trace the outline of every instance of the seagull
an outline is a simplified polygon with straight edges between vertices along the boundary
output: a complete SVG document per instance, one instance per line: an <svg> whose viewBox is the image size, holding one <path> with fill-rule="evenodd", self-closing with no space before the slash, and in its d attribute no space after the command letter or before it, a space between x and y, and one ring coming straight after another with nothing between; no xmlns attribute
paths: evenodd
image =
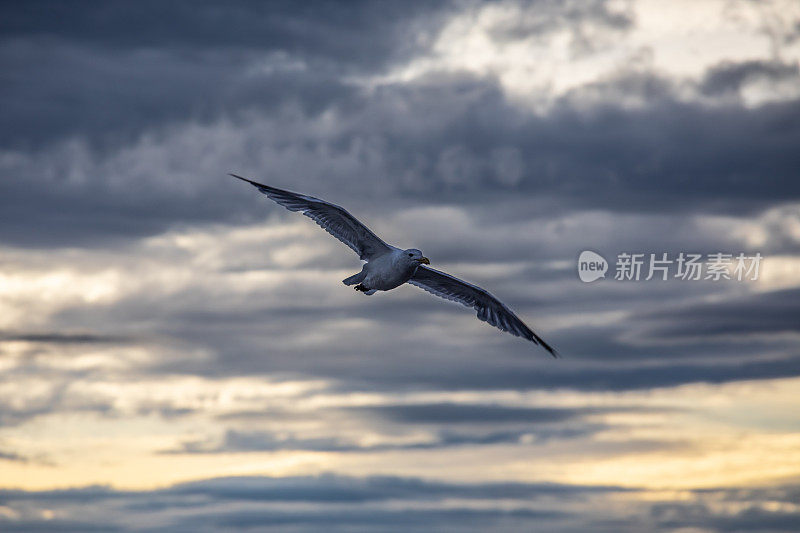
<svg viewBox="0 0 800 533"><path fill-rule="evenodd" d="M545 349L554 357L558 357L557 352L535 333L504 304L485 290L448 274L429 267L431 261L416 248L400 249L386 243L342 207L317 198L284 190L259 183L235 174L228 175L253 185L263 194L288 210L302 213L355 252L364 263L361 271L343 280L344 284L369 296L378 291L388 291L406 283L411 284L442 298L460 303L477 311L477 318L515 336L524 338Z"/></svg>

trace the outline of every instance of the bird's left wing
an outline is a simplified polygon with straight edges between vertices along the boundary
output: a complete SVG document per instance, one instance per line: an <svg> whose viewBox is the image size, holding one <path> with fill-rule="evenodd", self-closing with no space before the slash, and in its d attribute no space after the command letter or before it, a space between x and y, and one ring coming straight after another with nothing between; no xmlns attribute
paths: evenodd
<svg viewBox="0 0 800 533"><path fill-rule="evenodd" d="M288 191L261 184L234 174L229 175L252 184L268 197L291 211L300 211L315 222L326 231L348 246L357 253L362 260L369 260L390 251L391 247L384 242L365 226L343 208L317 198Z"/></svg>
<svg viewBox="0 0 800 533"><path fill-rule="evenodd" d="M536 334L505 305L485 290L442 272L428 267L420 266L408 282L421 288L437 296L474 308L477 312L477 316L480 320L485 321L501 330L516 336L522 337L544 348L556 358L558 353Z"/></svg>

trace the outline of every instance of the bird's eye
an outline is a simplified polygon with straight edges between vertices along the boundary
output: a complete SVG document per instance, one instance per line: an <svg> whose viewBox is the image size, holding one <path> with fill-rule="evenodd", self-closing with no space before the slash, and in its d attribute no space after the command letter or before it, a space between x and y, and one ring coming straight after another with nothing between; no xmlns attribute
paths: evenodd
<svg viewBox="0 0 800 533"><path fill-rule="evenodd" d="M408 256L411 257L414 255L411 253L409 253Z"/></svg>

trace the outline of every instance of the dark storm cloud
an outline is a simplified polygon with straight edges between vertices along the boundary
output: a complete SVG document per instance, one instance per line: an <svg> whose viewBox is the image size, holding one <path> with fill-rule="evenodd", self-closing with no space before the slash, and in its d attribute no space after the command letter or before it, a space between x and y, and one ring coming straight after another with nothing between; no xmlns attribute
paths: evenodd
<svg viewBox="0 0 800 533"><path fill-rule="evenodd" d="M264 56L248 50L178 52L160 49L128 50L94 50L68 44L56 47L50 42L14 42L0 45L0 61L9 71L3 90L4 96L15 103L0 119L0 146L21 149L38 149L64 138L84 138L101 154L133 142L148 129L188 121L206 123L255 108L267 114L288 103L298 103L312 115L335 102L343 104L351 98L352 89L345 86L330 69L318 68L281 54Z"/></svg>
<svg viewBox="0 0 800 533"><path fill-rule="evenodd" d="M641 139L628 136L644 124L662 121L664 135L684 139L713 123L729 122L726 132L760 127L746 117L706 117L707 125L688 112L685 123L676 122L666 114L635 117L613 110L585 120L569 114L553 117L547 125L535 119L516 133L505 131L506 126L496 124L484 130L489 138L465 132L483 128L466 117L435 133L437 139L419 139L424 145L411 144L403 132L373 132L387 139L392 151L386 156L395 176L409 170L406 162L416 160L418 180L410 184L410 192L449 196L448 189L480 190L494 182L491 168L483 165L489 154L483 142L498 142L496 135L517 137L515 148L524 154L528 170L517 188L524 192L561 195L584 204L591 204L604 197L602 208L626 205L665 209L684 208L710 195L720 202L727 198L737 204L766 200L779 194L793 196L797 191L785 189L793 156L781 154L789 145L755 146L751 142L729 136L710 152L738 152L737 161L715 160L715 169L698 180L696 168L711 164L712 153L697 151L691 138L682 146L673 146L652 138L653 146L643 145ZM4 225L6 237L15 240L59 240L59 234L65 231L80 239L103 233L135 235L153 233L173 222L228 219L239 214L243 208L254 214L264 212L264 204L251 201L223 179L198 176L196 190L189 194L143 189L131 184L131 195L121 197L99 186L74 188L16 179L5 182L4 195L9 224ZM448 149L444 142L464 147L475 161L474 166L455 175L437 173L436 162ZM792 109L776 110L789 125L797 122ZM575 178L569 188L557 177L569 174ZM192 197L215 196L215 202L196 202ZM729 182L732 175L753 177ZM738 164L737 171L720 167ZM582 153L580 160L573 159L572 153ZM343 139L346 150L352 139ZM38 216L32 220L30 206Z"/></svg>
<svg viewBox="0 0 800 533"><path fill-rule="evenodd" d="M0 25L0 33L4 40L35 38L77 43L104 48L178 48L189 49L238 48L277 49L304 56L318 57L345 65L352 64L373 68L393 58L402 57L415 50L418 42L406 39L403 31L410 22L419 19L420 29L425 29L424 24L432 24L447 4L439 2L421 1L404 4L327 0L315 2L312 6L290 1L257 2L245 0L221 3L210 1L177 1L166 4L151 0L133 4L124 1L63 3L56 1L40 1L4 6L4 15Z"/></svg>
<svg viewBox="0 0 800 533"><path fill-rule="evenodd" d="M254 220L267 210L261 199L224 179L225 172L235 170L280 186L328 198L366 215L376 215L371 200L409 205L483 205L504 212L506 202L528 201L514 211L521 217L535 209L563 213L586 208L641 212L751 212L799 197L800 189L793 172L800 164L795 146L800 144L800 108L794 100L751 108L740 106L709 107L678 101L669 80L646 74L627 74L573 91L545 115L532 115L507 101L496 80L448 72L367 92L347 81L337 63L316 65L301 52L200 47L189 51L163 47L121 49L20 38L0 42L0 62L7 67L2 98L11 104L0 127L0 138L12 150L4 162L0 205L7 221L0 227L0 240L30 246L107 244L110 239L155 234L177 223ZM156 160L146 149L136 154L136 136L145 131L160 145L189 134L180 128L195 124L219 132L208 150L220 167L199 164L197 155L184 147L198 144L190 138L179 140L170 156ZM777 72L773 66L740 64L715 67L706 79L709 88L735 84L748 77L730 72ZM644 108L630 109L604 104L587 107L583 99L599 91L611 96L634 92L646 100ZM103 166L126 149L133 149L132 162ZM125 189L109 186L109 174L130 184ZM247 141L230 132L247 131L258 124ZM326 126L325 113L333 113L335 127Z"/></svg>
<svg viewBox="0 0 800 533"><path fill-rule="evenodd" d="M473 312L456 304L436 299L411 287L400 288L398 293L363 297L339 284L339 277L330 278L330 291L341 296L322 303L310 290L291 286L252 294L246 304L199 296L201 289L192 289L193 294L173 293L167 303L141 294L106 306L96 305L65 310L55 317L65 327L107 321L124 325L132 331L148 330L156 337L209 353L208 358L156 356L153 364L139 369L144 374L180 373L214 377L260 374L332 379L339 387L364 389L465 388L487 389L570 388L581 390L625 390L699 382L721 382L798 375L798 353L791 339L741 336L762 324L766 333L793 328L792 294L768 293L750 300L732 297L708 307L685 304L685 299L736 292L736 283L647 282L582 284L573 272L563 273L571 281L537 280L535 271L493 281L467 278L490 288L536 328L540 318L580 310L588 320L595 314L624 312L619 320L601 325L586 324L582 319L558 330L538 326L537 330L565 356L557 362L546 361L536 347L492 329L476 320ZM387 409L383 417L411 415L401 407ZM553 298L539 295L540 282L542 290L555 283ZM310 346L305 340L310 332L325 337ZM537 416L534 412L512 412L505 418ZM432 324L439 324L439 335L424 331ZM725 327L738 341L720 335ZM458 338L466 334L472 337L471 343ZM653 301L659 302L660 311L654 312ZM531 288L523 295L519 286ZM425 408L424 416L436 416ZM464 407L464 417L473 411Z"/></svg>
<svg viewBox="0 0 800 533"><path fill-rule="evenodd" d="M581 339L591 351L591 356L567 356L555 363L542 362L541 355L526 345L496 341L468 347L431 346L422 340L405 340L404 345L410 352L388 353L385 347L366 348L342 341L320 353L316 350L296 351L278 347L265 347L268 339L233 342L220 349L221 358L198 364L186 359L150 368L147 372L183 372L211 376L249 374L279 374L312 378L326 377L334 379L345 389L370 390L415 390L419 389L450 390L468 389L487 390L507 389L526 390L531 388L589 390L634 390L701 382L720 383L745 379L766 379L800 375L800 356L779 343L777 347L755 343L706 345L696 343L692 351L686 351L685 345L677 344L670 348L642 346L638 348L624 347L627 357L620 357L618 350L601 335L593 337L587 334ZM558 347L569 351L574 345L562 341Z"/></svg>
<svg viewBox="0 0 800 533"><path fill-rule="evenodd" d="M564 360L554 365L540 361L536 348L478 323L468 309L407 290L412 300L385 299L354 303L354 307L336 307L288 320L271 311L242 318L234 340L222 327L203 332L192 326L194 339L205 339L225 358L197 372L214 374L236 369L239 356L247 367L306 373L311 369L345 381L392 382L401 386L416 383L483 388L541 386L636 388L677 384L686 381L726 381L745 377L749 371L776 375L783 371L796 372L796 347L792 341L780 338L746 337L743 333L765 333L796 330L797 311L793 309L792 290L746 298L733 298L710 306L685 304L683 300L712 290L709 286L695 288L688 283L640 284L635 287L614 285L592 289L576 281L574 285L556 292L568 302L561 306L539 297L534 289L529 297L514 295L513 285L536 285L536 279L515 278L507 290L496 291L535 327L537 317L578 308L588 314L627 310L630 317L602 326L579 324L555 331L539 330L564 353ZM301 336L308 326L315 330L326 323L326 314L368 322L370 330L382 332L378 336L346 335L317 355L316 350L304 350L302 361L271 340L285 328ZM469 345L458 344L457 354L448 355L447 338L432 339L414 334L416 328L446 318L454 320L445 336L458 336L457 324L472 325L479 336ZM402 356L383 356L386 342L398 347ZM587 368L587 364L616 361L615 367ZM260 329L264 335L248 336L251 327ZM658 301L662 311L653 312L652 301ZM721 332L735 335L738 340L720 337ZM343 359L324 357L334 352ZM360 361L356 369L350 367L353 360ZM676 364L675 372L663 371ZM185 336L174 329L171 335ZM760 361L762 354L772 361Z"/></svg>
<svg viewBox="0 0 800 533"><path fill-rule="evenodd" d="M746 295L723 302L714 302L682 305L666 310L645 314L641 318L644 322L653 324L648 332L650 336L663 338L728 336L734 338L739 338L751 335L771 335L800 331L800 289L791 289Z"/></svg>
<svg viewBox="0 0 800 533"><path fill-rule="evenodd" d="M321 141L334 154L347 154L361 135L379 139L386 151L377 153L388 176L398 178L389 187L420 201L423 197L465 206L478 201L490 201L499 208L502 191L551 199L563 208L577 207L641 211L732 210L764 208L770 202L792 200L800 193L791 177L800 161L793 146L800 144L800 116L794 103L776 104L756 111L744 109L705 109L674 103L643 111L597 110L588 116L563 109L543 118L530 117L523 119L494 92L473 94L463 106L453 106L451 88L441 87L422 96L399 89L401 101L422 113L431 106L439 117L432 129L419 133L410 124L431 120L409 113L394 118L393 103L378 97L334 138ZM4 182L5 203L11 224L4 225L6 239L56 239L63 230L74 234L69 238L86 238L98 234L148 234L179 221L228 220L241 216L242 211L258 216L267 207L224 180L222 167L217 177L198 175L194 190L177 192L149 184L145 189L131 182L131 194L122 197L99 184L74 187L17 179ZM524 171L516 185L499 185L491 163L493 151L503 148L518 152ZM325 197L329 186L292 185L285 177L274 176L272 183ZM355 183L368 177L339 175L332 171L333 181L354 191L362 188ZM364 197L349 196L348 209L370 213ZM450 153L458 168L445 165ZM367 189L367 198L383 199L379 196ZM214 202L196 202L202 197L215 198ZM175 170L163 169L165 179ZM312 161L319 156L309 151ZM305 175L300 167L295 176ZM29 208L34 205L35 220Z"/></svg>
<svg viewBox="0 0 800 533"><path fill-rule="evenodd" d="M544 116L527 115L506 101L492 80L453 76L383 89L373 99L374 115L388 117L380 122L390 145L389 161L398 164L394 174L406 177L402 184L406 191L465 200L467 191L474 202L484 190L490 200L501 191L515 190L531 196L554 195L569 204L630 210L681 210L740 200L775 200L780 193L798 194L794 187L786 188L796 158L788 139L800 139L800 117L793 102L751 110L743 108L714 109L675 101L668 92L642 109L626 109L605 105L585 112L574 109L568 99ZM491 158L501 148L518 155L523 170L517 183L504 184ZM398 116L391 109L401 104L426 114ZM430 112L440 116L432 127L421 129L419 124L430 124ZM610 87L612 91L621 92L625 78ZM761 132L755 137L743 132Z"/></svg>
<svg viewBox="0 0 800 533"><path fill-rule="evenodd" d="M71 135L84 135L103 145L130 139L130 135L172 120L207 119L252 105L269 111L288 99L299 100L312 110L344 95L339 78L344 74L379 69L418 50L425 40L421 36L437 27L448 8L446 3L418 2L407 4L331 1L314 3L313 7L291 2L236 2L223 5L213 2L136 3L119 2L71 4L44 2L5 5L0 20L0 63L4 68L3 97L16 104L8 107L0 123L0 145L22 146Z"/></svg>
<svg viewBox="0 0 800 533"><path fill-rule="evenodd" d="M386 380L379 386L424 387L448 390L471 389L481 390L508 389L566 389L590 391L617 391L649 389L655 387L669 387L689 383L724 383L732 381L800 376L800 356L793 355L774 360L721 363L675 363L666 358L661 365L640 366L627 363L616 365L590 366L584 360L578 365L563 364L559 369L543 368L532 363L523 364L513 361L496 362L494 366L484 365L472 370L452 371L452 364L464 365L466 360L435 363L425 362L431 366L424 375L416 375L409 372L388 376L379 371L380 360L353 374L352 382L363 387L377 387L378 380ZM423 363L413 360L407 363ZM450 371L453 375L443 375Z"/></svg>
<svg viewBox="0 0 800 533"><path fill-rule="evenodd" d="M386 328L383 339L398 338L401 353L389 352L379 343L353 342L352 337L339 340L322 351L305 349L299 352L276 345L271 335L259 338L219 342L220 358L194 365L190 360L152 370L194 372L210 376L243 372L282 372L286 374L333 378L345 388L369 389L490 389L570 388L580 390L632 390L699 382L720 383L744 379L763 379L800 375L800 358L790 341L760 342L711 342L693 339L664 345L638 341L633 345L613 338L625 328L608 330L598 329L584 331L576 325L576 329L549 336L566 355L555 363L544 361L534 348L516 340L490 337L469 345L451 346L427 343L424 338L410 337L402 332Z"/></svg>
<svg viewBox="0 0 800 533"><path fill-rule="evenodd" d="M436 3L391 4L326 2L309 9L295 3L237 3L221 8L218 4L181 2L147 7L120 2L74 6L55 1L4 5L0 58L4 74L2 98L10 104L0 120L0 144L34 160L48 160L47 148L66 139L86 139L88 156L76 156L69 147L42 168L8 158L0 193L5 222L0 228L0 240L28 246L107 244L109 239L155 234L174 224L251 219L266 209L221 177L229 170L265 172L255 155L266 148L299 150L289 173L268 169L271 183L319 195L341 191L355 210L368 199L406 195L418 204L433 200L458 205L503 202L521 195L564 210L583 206L626 210L757 209L771 202L794 199L800 193L792 174L800 162L795 148L800 142L800 118L795 101L749 109L734 106L716 109L675 101L669 79L631 73L574 91L547 115L534 116L507 102L495 79L442 73L401 85L388 85L371 92L358 89L345 77L356 72L375 72L426 51L428 37L455 7ZM109 170L91 163L75 170L70 158L85 157L101 161L134 142L144 132L161 131L168 125L228 122L235 128L265 119L273 131L287 128L277 115L291 104L302 110L297 129L310 131L326 110L339 115L337 127L319 137L300 135L279 141L257 140L232 148L219 168L197 168L186 154L175 153L168 168L142 159L144 167L126 177L131 185L124 191L107 186ZM632 22L629 14L610 10L604 1L579 7L537 3L534 19L520 19L497 40L562 27L577 28L586 20L612 30L625 30ZM718 65L707 74L702 90L715 92L738 87L749 78L793 75L788 65L752 62ZM605 106L587 111L580 98L599 89L611 95L645 91L647 106L634 110ZM325 162L366 143L362 159L380 161L375 168L337 170ZM196 176L190 186L167 186L175 174ZM64 183L70 171L82 174L79 185Z"/></svg>

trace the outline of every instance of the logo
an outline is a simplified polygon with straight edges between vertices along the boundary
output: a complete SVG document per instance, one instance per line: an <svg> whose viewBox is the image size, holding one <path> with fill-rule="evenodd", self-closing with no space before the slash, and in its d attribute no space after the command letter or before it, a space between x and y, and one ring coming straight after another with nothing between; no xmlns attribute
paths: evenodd
<svg viewBox="0 0 800 533"><path fill-rule="evenodd" d="M759 279L761 262L765 257L759 252L749 256L744 253L728 253L718 252L705 254L685 252L640 253L622 252L617 255L612 278L616 281L646 281L655 280L666 281L675 279L693 281L755 281ZM581 281L588 283L604 277L610 266L603 256L595 252L587 250L580 253L578 260L578 275Z"/></svg>
<svg viewBox="0 0 800 533"><path fill-rule="evenodd" d="M608 262L600 255L592 251L588 250L581 252L578 261L578 275L582 282L588 283L604 277L608 269Z"/></svg>

